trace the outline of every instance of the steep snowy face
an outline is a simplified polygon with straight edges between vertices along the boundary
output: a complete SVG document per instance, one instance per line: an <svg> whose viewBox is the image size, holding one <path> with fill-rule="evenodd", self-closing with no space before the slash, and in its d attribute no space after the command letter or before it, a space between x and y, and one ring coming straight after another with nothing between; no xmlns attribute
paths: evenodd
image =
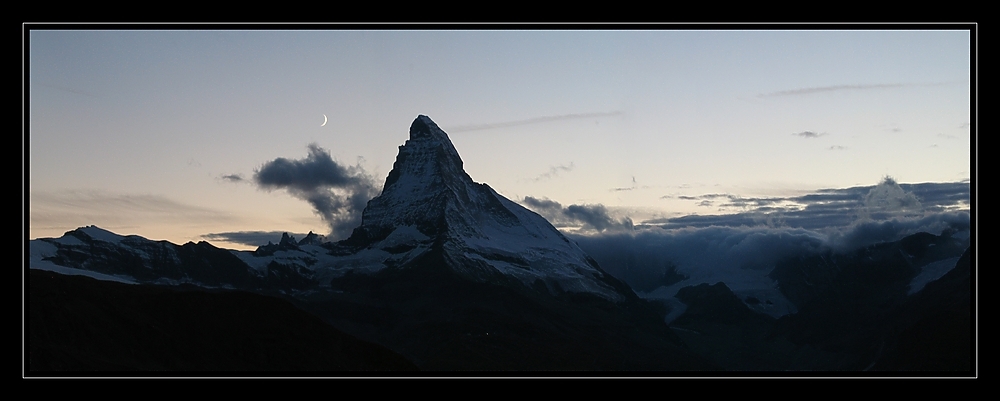
<svg viewBox="0 0 1000 401"><path fill-rule="evenodd" d="M429 250L434 242L442 246L451 267L470 277L485 279L497 273L517 278L527 285L544 284L554 291L592 292L614 300L622 299L596 264L574 243L567 239L542 217L501 196L486 184L475 183L464 170L462 161L446 133L429 118L421 114L411 125L409 139L399 149L399 153L380 195L370 201L363 213L361 226L356 229L348 241L393 254L393 265L402 264Z"/></svg>
<svg viewBox="0 0 1000 401"><path fill-rule="evenodd" d="M498 202L485 185L476 184L464 170L462 160L445 132L426 116L421 115L410 126L410 137L400 149L392 170L388 175L381 195L371 200L362 215L362 226L354 232L355 239L380 240L390 235L397 227L412 226L425 235L432 237L450 231L458 231L472 236L474 230L469 225L478 223L485 216L474 217L490 212L489 220L505 225L517 225L517 219Z"/></svg>

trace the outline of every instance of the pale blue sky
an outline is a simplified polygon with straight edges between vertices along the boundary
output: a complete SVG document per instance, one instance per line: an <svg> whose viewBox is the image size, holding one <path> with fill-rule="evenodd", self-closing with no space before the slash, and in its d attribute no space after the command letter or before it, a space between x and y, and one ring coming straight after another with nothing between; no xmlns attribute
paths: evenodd
<svg viewBox="0 0 1000 401"><path fill-rule="evenodd" d="M638 222L658 217L719 213L678 197L718 193L752 196L791 196L821 189L873 185L888 174L901 183L954 182L971 178L971 47L969 31L816 30L812 31L762 31L750 30L427 31L299 30L48 31L35 27L29 34L28 83L28 133L29 237L57 236L79 226L94 224L116 232L181 243L201 240L201 235L226 231L329 231L308 204L281 191L265 192L250 183L255 168L278 157L303 159L311 142L326 148L337 162L362 166L382 183L415 116L425 113L450 135L470 175L511 199L546 198L565 204L601 204ZM222 178L234 174L245 178L241 183Z"/></svg>

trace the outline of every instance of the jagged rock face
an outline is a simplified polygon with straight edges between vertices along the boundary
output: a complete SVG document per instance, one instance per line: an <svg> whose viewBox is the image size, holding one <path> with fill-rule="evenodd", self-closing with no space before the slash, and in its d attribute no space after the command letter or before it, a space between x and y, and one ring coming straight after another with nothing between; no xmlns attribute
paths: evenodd
<svg viewBox="0 0 1000 401"><path fill-rule="evenodd" d="M384 250L397 256L397 260L413 260L432 249L442 250L451 269L482 282L497 274L514 277L529 286L543 284L553 291L591 292L613 300L621 300L620 288L577 245L566 238L542 217L503 197L487 185L474 182L464 170L461 158L445 132L426 116L420 115L411 125L409 139L399 149L399 153L380 195L369 202L362 216L362 223L345 242L364 247Z"/></svg>
<svg viewBox="0 0 1000 401"><path fill-rule="evenodd" d="M484 184L476 184L464 170L462 161L446 133L426 116L420 116L410 126L410 139L401 146L392 170L388 175L381 195L371 200L363 213L362 224L354 236L360 235L370 241L383 239L399 226L415 226L422 234L433 237L451 230L462 230L464 234L471 234L469 226L484 218L509 227L518 223L517 218L497 202L492 190ZM476 211L488 211L492 213L485 215Z"/></svg>

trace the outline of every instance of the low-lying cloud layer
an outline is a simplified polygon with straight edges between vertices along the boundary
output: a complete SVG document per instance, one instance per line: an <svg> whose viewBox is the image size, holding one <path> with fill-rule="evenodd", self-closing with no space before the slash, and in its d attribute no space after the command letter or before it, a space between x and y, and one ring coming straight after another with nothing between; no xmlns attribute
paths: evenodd
<svg viewBox="0 0 1000 401"><path fill-rule="evenodd" d="M310 203L331 229L330 237L343 238L349 235L354 228L360 224L361 214L368 201L379 193L375 179L359 165L345 166L334 161L328 152L316 144L308 144L309 154L305 159L294 160L278 158L266 163L256 170L253 177L254 182L261 188L267 190L284 189L291 195Z"/></svg>
<svg viewBox="0 0 1000 401"><path fill-rule="evenodd" d="M213 233L202 235L202 238L209 241L220 241L244 245L252 247L256 247L272 243L278 243L281 239L283 234L288 234L295 239L299 239L303 238L308 234L298 233L290 233L279 231L243 231L239 232L233 232Z"/></svg>
<svg viewBox="0 0 1000 401"><path fill-rule="evenodd" d="M692 215L643 221L641 225L653 225L671 228L721 226L751 226L764 224L811 229L846 226L856 222L872 220L885 220L897 217L910 217L969 208L971 197L969 182L940 183L900 184L890 177L885 177L878 185L835 189L822 189L807 195L788 197L745 198L738 195L726 194L708 194L697 196L680 196L676 198L695 201L698 205L715 208L720 211L738 211L737 213L713 215Z"/></svg>
<svg viewBox="0 0 1000 401"><path fill-rule="evenodd" d="M920 231L939 235L971 235L970 186L968 182L948 183L900 184L888 176L876 186L820 190L813 194L784 198L743 198L735 195L717 194L677 198L742 208L742 212L722 215L692 216L644 221L630 230L566 233L574 240L606 270L646 296L670 301L678 289L692 284L724 282L741 297L752 296L770 302L768 312L776 316L791 312L793 307L780 293L767 275L777 262L786 258L803 257L822 252L845 252L880 242L895 241ZM659 284L667 274L678 274L688 278L664 287ZM557 211L555 201L542 201L540 210Z"/></svg>

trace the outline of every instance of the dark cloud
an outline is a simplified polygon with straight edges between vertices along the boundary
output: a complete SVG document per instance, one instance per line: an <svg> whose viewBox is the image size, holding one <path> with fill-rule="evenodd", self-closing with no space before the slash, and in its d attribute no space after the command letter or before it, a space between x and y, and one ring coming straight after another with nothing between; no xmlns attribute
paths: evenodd
<svg viewBox="0 0 1000 401"><path fill-rule="evenodd" d="M625 114L621 111L614 111L610 112L581 113L538 117L522 120L494 123L461 126L450 128L449 132L461 132L511 127L527 125L554 121L578 119L589 118L606 117L619 116Z"/></svg>
<svg viewBox="0 0 1000 401"><path fill-rule="evenodd" d="M525 196L524 199L524 203L537 212L545 211L550 213L553 211L561 211L562 207L560 203L551 200L545 199L540 199L529 196Z"/></svg>
<svg viewBox="0 0 1000 401"><path fill-rule="evenodd" d="M571 205L565 208L563 213L571 218L584 223L584 227L590 227L598 231L603 231L610 228L631 227L631 220L627 218L621 219L615 219L610 216L605 206L599 205Z"/></svg>
<svg viewBox="0 0 1000 401"><path fill-rule="evenodd" d="M360 223L361 213L369 200L378 194L379 190L374 179L360 165L345 166L334 161L328 152L316 144L308 144L309 154L306 158L298 160L278 158L263 165L255 171L254 182L261 188L266 190L285 189L292 195L310 203L331 229L331 237L344 238Z"/></svg>
<svg viewBox="0 0 1000 401"><path fill-rule="evenodd" d="M627 217L621 219L612 217L605 206L599 204L593 205L571 205L564 207L558 202L546 199L540 199L527 196L523 199L523 204L541 215L558 227L580 226L582 230L602 232L608 230L632 229L632 221Z"/></svg>
<svg viewBox="0 0 1000 401"><path fill-rule="evenodd" d="M802 132L794 133L791 135L798 136L805 138L816 138L822 136L827 135L827 133L818 133L811 131L804 131Z"/></svg>

